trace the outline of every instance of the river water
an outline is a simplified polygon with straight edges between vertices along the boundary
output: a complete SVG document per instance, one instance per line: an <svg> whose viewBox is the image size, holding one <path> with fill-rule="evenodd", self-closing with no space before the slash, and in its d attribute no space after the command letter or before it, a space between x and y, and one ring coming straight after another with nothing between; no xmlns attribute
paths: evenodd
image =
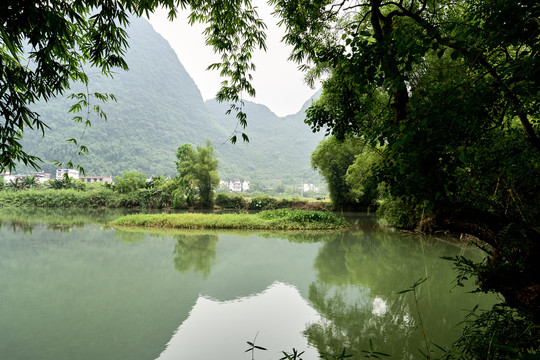
<svg viewBox="0 0 540 360"><path fill-rule="evenodd" d="M114 229L105 224L119 213L97 212L0 210L0 359L106 360L239 359L276 360L294 349L304 351L303 360L318 359L318 353L341 353L344 346L358 358L373 344L375 350L392 355L392 359L418 358L426 348L414 293L397 294L419 280L428 279L417 288L416 297L430 349L451 344L459 333L458 324L474 305L486 306L493 300L454 286L455 274L450 263L441 256L465 255L477 259L482 256L476 248L449 239L410 235L379 228L371 215L356 215L350 218L355 224L354 230L315 232L171 231L167 232ZM249 351L248 341L266 349Z"/></svg>

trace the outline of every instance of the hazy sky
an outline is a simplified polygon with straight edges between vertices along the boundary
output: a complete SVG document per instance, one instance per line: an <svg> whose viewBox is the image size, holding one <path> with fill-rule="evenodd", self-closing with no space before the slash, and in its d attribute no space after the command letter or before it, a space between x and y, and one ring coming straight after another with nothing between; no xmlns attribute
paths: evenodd
<svg viewBox="0 0 540 360"><path fill-rule="evenodd" d="M278 115L282 116L298 112L302 106L316 91L305 84L303 75L297 68L297 64L287 60L291 50L280 42L284 31L277 26L277 19L271 15L271 10L264 1L253 1L259 4L259 15L264 18L268 26L267 37L268 52L257 52L253 58L257 68L254 77L253 84L256 90L256 98L249 100L265 105ZM205 46L202 32L205 26L198 24L191 26L186 21L188 12L184 12L173 22L168 21L166 11L158 11L150 17L150 21L156 31L160 33L170 44L178 56L181 62L195 82L205 100L214 98L222 80L217 71L206 71L207 66L220 60L210 47Z"/></svg>

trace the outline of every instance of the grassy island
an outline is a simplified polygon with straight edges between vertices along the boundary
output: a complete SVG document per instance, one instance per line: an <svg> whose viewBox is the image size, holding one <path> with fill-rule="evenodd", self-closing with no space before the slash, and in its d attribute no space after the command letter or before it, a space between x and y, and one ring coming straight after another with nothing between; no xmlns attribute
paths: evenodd
<svg viewBox="0 0 540 360"><path fill-rule="evenodd" d="M351 225L344 219L330 212L295 210L282 209L280 210L270 210L261 212L254 214L236 213L232 214L208 214L194 213L172 214L140 214L124 216L113 221L112 224L118 226L134 226L158 228L199 229L261 229L292 230L315 230L347 228Z"/></svg>

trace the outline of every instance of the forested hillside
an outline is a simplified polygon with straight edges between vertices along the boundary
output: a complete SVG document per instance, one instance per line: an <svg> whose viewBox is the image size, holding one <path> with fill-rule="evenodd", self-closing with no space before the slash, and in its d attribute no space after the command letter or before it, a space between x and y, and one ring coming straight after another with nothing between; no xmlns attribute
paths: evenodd
<svg viewBox="0 0 540 360"><path fill-rule="evenodd" d="M265 106L245 101L244 111L248 114L248 125L245 131L249 137L249 143L239 141L234 145L229 142L214 143L222 161L221 160L220 174L225 178L234 178L236 174L247 174L242 176L258 183L275 183L298 184L302 181L320 181L318 175L310 167L310 156L323 136L319 133L314 134L304 122L304 111L311 102L310 99L298 114L279 118ZM216 124L232 133L236 126L236 119L225 114L228 104L220 104L214 101L206 101L207 106Z"/></svg>
<svg viewBox="0 0 540 360"><path fill-rule="evenodd" d="M303 124L304 112L281 119L264 106L247 102L245 108L248 118L248 127L245 131L250 136L250 142L233 145L227 141L237 125L233 114L225 115L229 104L204 103L199 91L170 46L144 19L132 19L129 30L130 46L126 57L130 70L126 72L118 71L112 79L99 77L90 70L90 88L74 88L74 92L90 92L113 93L118 101L103 104L90 96L90 106L100 105L107 115L106 121L93 113L89 115L92 125L86 129L82 123L74 123L68 111L75 100L65 97L41 104L35 109L50 127L43 138L40 132L25 132L25 145L30 153L34 153L44 160L42 167L46 172L54 172L53 159L63 162L72 161L83 166L87 174L120 175L125 171L140 171L149 176L176 174L175 157L177 147L185 143L203 144L207 138L213 142L219 156L221 177L225 179L245 179L267 185L280 182L298 185L302 179L317 179L316 175L310 168L310 155L321 138L322 134L313 134L307 125ZM65 141L73 137L89 148L89 153L83 156L76 155L78 147ZM86 121L87 113L84 108L80 114Z"/></svg>

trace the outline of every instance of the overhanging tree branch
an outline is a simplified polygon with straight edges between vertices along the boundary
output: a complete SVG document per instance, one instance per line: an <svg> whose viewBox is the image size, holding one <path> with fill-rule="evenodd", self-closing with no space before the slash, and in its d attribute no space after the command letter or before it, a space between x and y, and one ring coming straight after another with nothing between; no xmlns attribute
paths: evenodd
<svg viewBox="0 0 540 360"><path fill-rule="evenodd" d="M524 129L530 144L540 153L540 139L536 133L530 121L527 113L523 110L523 106L517 94L511 90L495 69L481 52L474 52L454 41L444 38L436 26L420 16L418 12L414 13L403 7L401 3L392 2L392 4L400 8L404 16L407 16L415 21L415 22L426 30L428 36L430 36L441 45L446 46L459 52L466 58L475 59L471 65L478 64L488 71L488 72L502 89L504 95L512 106L518 110L517 115Z"/></svg>

